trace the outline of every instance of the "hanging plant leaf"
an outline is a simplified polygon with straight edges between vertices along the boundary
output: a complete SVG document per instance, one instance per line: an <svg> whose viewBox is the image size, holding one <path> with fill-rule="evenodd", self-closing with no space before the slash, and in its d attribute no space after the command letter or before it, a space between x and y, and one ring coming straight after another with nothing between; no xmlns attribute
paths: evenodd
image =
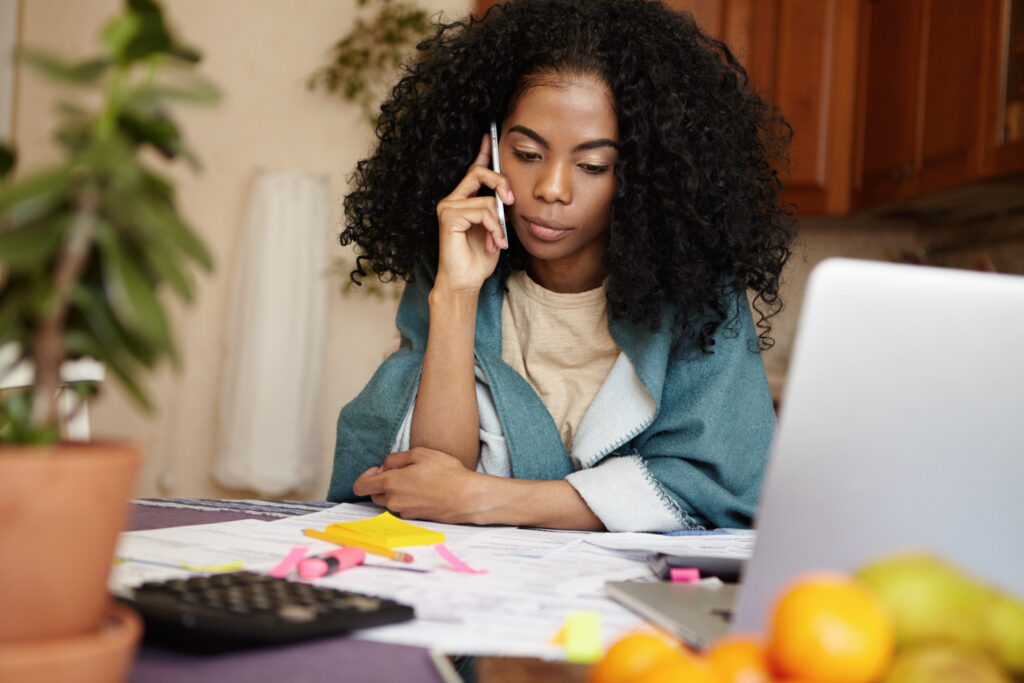
<svg viewBox="0 0 1024 683"><path fill-rule="evenodd" d="M331 63L313 73L307 80L307 88L313 90L321 87L332 93L338 92L347 101L359 104L370 124L376 124L380 96L385 88L397 75L399 67L412 47L431 33L435 27L426 11L413 2L398 0L374 0L378 6L377 12L369 18L357 17L351 31L335 43ZM365 7L370 3L365 0L360 0L359 7Z"/></svg>
<svg viewBox="0 0 1024 683"><path fill-rule="evenodd" d="M81 86L88 86L97 83L107 70L109 64L104 58L94 58L79 62L69 62L54 56L27 48L20 48L16 54L16 59L36 71L68 85Z"/></svg>

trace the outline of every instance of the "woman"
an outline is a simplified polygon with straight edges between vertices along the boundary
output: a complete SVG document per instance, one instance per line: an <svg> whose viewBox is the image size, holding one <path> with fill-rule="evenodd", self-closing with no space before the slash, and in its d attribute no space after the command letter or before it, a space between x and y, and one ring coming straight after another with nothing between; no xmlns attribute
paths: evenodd
<svg viewBox="0 0 1024 683"><path fill-rule="evenodd" d="M495 523L563 528L654 531L751 524L775 418L759 351L771 344L767 319L779 310L778 285L792 235L788 213L778 202L779 180L771 164L789 127L747 87L745 74L724 45L702 34L690 18L648 0L518 0L492 9L485 18L443 26L382 108L377 151L357 167L341 243L358 245L360 260L380 276L408 279L397 320L403 343L341 414L329 500L368 498L405 517L451 522ZM490 169L489 121L499 122L501 174ZM489 189L501 199L510 224L506 243ZM749 288L759 318L756 332L746 293Z"/></svg>

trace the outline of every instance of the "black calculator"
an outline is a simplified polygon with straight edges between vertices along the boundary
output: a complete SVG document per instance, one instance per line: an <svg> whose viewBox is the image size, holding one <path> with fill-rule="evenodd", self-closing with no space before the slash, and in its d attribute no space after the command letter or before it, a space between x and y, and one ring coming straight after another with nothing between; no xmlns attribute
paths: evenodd
<svg viewBox="0 0 1024 683"><path fill-rule="evenodd" d="M392 600L244 571L233 572L143 583L119 599L139 612L145 622L145 637L148 642L184 649L211 652L284 643L341 634L370 627L407 621L414 617L414 608Z"/></svg>

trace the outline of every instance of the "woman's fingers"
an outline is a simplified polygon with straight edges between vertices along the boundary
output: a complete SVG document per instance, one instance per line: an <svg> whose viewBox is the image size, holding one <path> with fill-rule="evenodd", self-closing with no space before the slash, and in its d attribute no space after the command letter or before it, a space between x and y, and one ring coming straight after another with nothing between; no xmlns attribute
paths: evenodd
<svg viewBox="0 0 1024 683"><path fill-rule="evenodd" d="M481 188L486 186L497 193L505 204L510 204L514 202L514 197L510 183L507 177L494 171L485 165L481 165L474 163L454 190L441 201L463 199L477 196Z"/></svg>
<svg viewBox="0 0 1024 683"><path fill-rule="evenodd" d="M381 467L382 471L397 469L404 467L414 462L413 453L410 449L406 451L396 452L391 453L385 457Z"/></svg>
<svg viewBox="0 0 1024 683"><path fill-rule="evenodd" d="M481 166L488 167L490 164L491 148L489 134L484 134L482 140L480 149L478 155L471 166Z"/></svg>
<svg viewBox="0 0 1024 683"><path fill-rule="evenodd" d="M481 225L487 230L490 240L489 244L501 246L505 244L504 235L497 217L496 207L493 198L487 197L474 197L469 199L446 201L438 205L438 218L441 228L456 232L467 232L475 225Z"/></svg>

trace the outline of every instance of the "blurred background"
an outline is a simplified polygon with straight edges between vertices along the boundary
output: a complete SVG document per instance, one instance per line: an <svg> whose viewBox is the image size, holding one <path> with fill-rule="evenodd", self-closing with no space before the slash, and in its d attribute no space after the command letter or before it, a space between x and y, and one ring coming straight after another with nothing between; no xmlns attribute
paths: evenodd
<svg viewBox="0 0 1024 683"><path fill-rule="evenodd" d="M323 498L328 483L338 409L361 389L394 341L395 289L345 291L347 251L336 244L347 177L372 147L373 134L360 96L342 97L344 87L309 87L310 77L332 64L335 43L394 11L398 0L166 0L164 10L172 27L204 54L201 71L223 90L219 106L176 112L186 138L204 164L201 174L167 168L177 187L179 208L214 252L216 271L201 279L193 306L172 305L172 323L184 362L180 373L163 367L146 382L157 410L145 415L111 382L91 404L89 417L95 438L129 439L142 445L145 456L139 497L260 497ZM748 69L753 85L779 106L795 130L784 196L796 206L800 234L785 279L785 311L773 321L776 346L764 356L776 402L784 410L786 370L807 273L823 257L845 256L1024 274L1024 0L670 0L667 4L692 12L705 31L726 41ZM274 490L245 484L217 469L225 433L257 415L227 415L224 396L258 401L261 416L290 390L267 381L246 384L239 379L297 361L319 387L287 422L309 421L303 444L287 439L280 447L280 463L298 462L302 471ZM321 256L289 267L314 271L314 323L301 331L278 325L271 346L244 364L245 328L237 316L247 300L271 302L293 280L287 268L262 285L252 244L260 230L290 231L292 224L266 218L277 210L299 213L308 226L293 236ZM118 0L0 0L0 55L24 44L76 58L94 54L98 30L120 7ZM5 58L0 65L0 138L11 140L19 151L19 175L52 161L55 89ZM488 8L487 0L417 0L412 7L448 21ZM371 95L387 90L387 76L368 84ZM314 201L296 199L295 185L312 189ZM288 251L280 251L280 261L295 262Z"/></svg>

